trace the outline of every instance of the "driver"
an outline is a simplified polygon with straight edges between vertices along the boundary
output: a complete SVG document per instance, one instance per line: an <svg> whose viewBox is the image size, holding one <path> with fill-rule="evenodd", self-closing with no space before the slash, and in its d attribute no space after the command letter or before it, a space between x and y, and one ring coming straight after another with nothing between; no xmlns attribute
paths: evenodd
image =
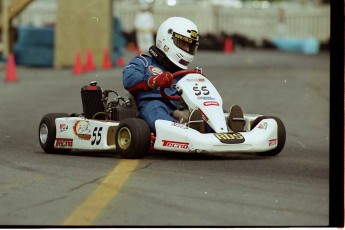
<svg viewBox="0 0 345 230"><path fill-rule="evenodd" d="M151 46L148 51L149 55L145 54L141 54L132 59L123 71L123 82L124 88L130 92L133 96L137 105L140 117L146 121L151 131L155 133L155 121L159 119L175 122L181 122L173 118L172 114L178 107L178 101L171 101L163 98L158 88L163 87L167 88L166 93L170 95L177 95L177 90L169 88L172 83L176 84L181 77L173 79L172 73L187 69L187 66L192 62L197 50L199 43L199 36L197 26L191 21L182 17L171 17L162 23L158 29L156 37L156 44ZM189 120L202 120L200 110L196 109L190 113ZM190 127L203 132L205 131L204 122L191 123Z"/></svg>

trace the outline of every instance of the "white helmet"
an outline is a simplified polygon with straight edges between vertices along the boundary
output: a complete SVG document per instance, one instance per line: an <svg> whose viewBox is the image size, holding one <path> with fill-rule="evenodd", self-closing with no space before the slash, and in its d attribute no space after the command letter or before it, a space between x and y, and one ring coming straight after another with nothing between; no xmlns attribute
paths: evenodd
<svg viewBox="0 0 345 230"><path fill-rule="evenodd" d="M162 23L158 29L156 39L156 45L159 49L165 53L169 60L182 69L187 69L187 65L192 62L195 54L197 50L199 43L199 36L197 26L191 21L185 18L179 17L171 17Z"/></svg>

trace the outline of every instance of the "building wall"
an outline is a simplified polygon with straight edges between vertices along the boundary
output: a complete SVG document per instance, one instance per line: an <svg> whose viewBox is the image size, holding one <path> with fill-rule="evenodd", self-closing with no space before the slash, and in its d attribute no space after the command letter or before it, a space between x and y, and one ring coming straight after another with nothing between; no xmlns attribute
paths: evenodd
<svg viewBox="0 0 345 230"><path fill-rule="evenodd" d="M59 0L56 11L55 36L55 59L54 67L65 67L73 65L76 51L79 51L82 57L85 57L88 50L92 51L96 67L101 67L103 50L106 49L111 50L112 32L112 0Z"/></svg>

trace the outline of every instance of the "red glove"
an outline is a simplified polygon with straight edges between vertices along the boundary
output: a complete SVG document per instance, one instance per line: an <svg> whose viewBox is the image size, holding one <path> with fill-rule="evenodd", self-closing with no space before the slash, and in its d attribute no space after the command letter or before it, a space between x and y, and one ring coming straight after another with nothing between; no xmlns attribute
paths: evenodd
<svg viewBox="0 0 345 230"><path fill-rule="evenodd" d="M149 78L147 82L149 87L153 89L158 89L156 88L161 87L168 88L172 84L174 80L173 79L173 75L169 72L163 72L163 73L158 75L154 75Z"/></svg>

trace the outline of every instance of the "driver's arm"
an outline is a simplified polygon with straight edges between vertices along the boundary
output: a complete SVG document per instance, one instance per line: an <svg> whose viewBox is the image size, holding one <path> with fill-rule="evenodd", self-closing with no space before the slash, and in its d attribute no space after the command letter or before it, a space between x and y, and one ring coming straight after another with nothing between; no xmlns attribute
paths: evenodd
<svg viewBox="0 0 345 230"><path fill-rule="evenodd" d="M142 57L138 57L134 59L124 68L123 73L123 82L124 88L130 92L131 94L143 91L152 90L148 87L147 82L150 77L146 73L146 69L145 62L143 62Z"/></svg>
<svg viewBox="0 0 345 230"><path fill-rule="evenodd" d="M128 90L131 94L143 91L153 90L159 87L169 87L173 82L173 75L169 72L163 72L162 74L150 76L146 74L146 69L145 64L140 58L135 58L127 65L123 71L123 82L124 88Z"/></svg>

